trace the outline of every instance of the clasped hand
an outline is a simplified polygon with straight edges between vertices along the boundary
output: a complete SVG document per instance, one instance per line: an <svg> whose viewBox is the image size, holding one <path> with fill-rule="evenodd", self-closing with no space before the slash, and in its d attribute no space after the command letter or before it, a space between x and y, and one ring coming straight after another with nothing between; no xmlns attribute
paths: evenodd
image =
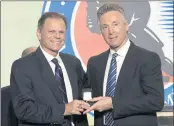
<svg viewBox="0 0 174 126"><path fill-rule="evenodd" d="M73 100L73 101L67 104L65 104L65 110L64 115L74 115L72 114L80 115L86 110L90 107L90 105L84 101L82 100Z"/></svg>
<svg viewBox="0 0 174 126"><path fill-rule="evenodd" d="M92 106L86 102L82 100L74 100L71 102L65 105L65 110L64 115L70 115L74 114L81 115L82 113L85 114L91 111L96 110L100 112L114 108L112 106L112 98L110 97L105 97L99 96L101 97L96 97L90 100L86 100L88 101L95 102Z"/></svg>
<svg viewBox="0 0 174 126"><path fill-rule="evenodd" d="M99 96L101 97L96 97L90 100L87 101L89 101L96 102L86 110L82 113L85 114L91 111L95 110L100 112L111 109L113 108L112 103L112 98L110 97L105 97Z"/></svg>

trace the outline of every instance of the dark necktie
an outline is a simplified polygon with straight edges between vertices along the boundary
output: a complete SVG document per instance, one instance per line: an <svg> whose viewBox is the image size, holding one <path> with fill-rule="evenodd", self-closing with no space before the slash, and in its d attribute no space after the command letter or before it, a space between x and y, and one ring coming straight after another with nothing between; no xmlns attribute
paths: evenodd
<svg viewBox="0 0 174 126"><path fill-rule="evenodd" d="M55 65L56 66L55 70L55 74L56 80L57 80L59 85L60 93L63 99L63 103L68 103L66 90L63 76L62 70L59 64L58 65L58 61L55 57L52 61Z"/></svg>
<svg viewBox="0 0 174 126"><path fill-rule="evenodd" d="M106 94L105 95L110 97L114 97L116 82L116 72L117 68L116 59L117 54L115 52L112 56L112 61L111 59L110 67L108 75L106 90ZM105 125L108 126L115 126L112 114L112 111L110 111L106 113L105 116Z"/></svg>
<svg viewBox="0 0 174 126"><path fill-rule="evenodd" d="M63 73L61 68L59 64L58 65L58 61L55 57L52 61L55 65L56 66L55 70L55 74L56 80L57 80L59 85L60 93L63 99L63 103L66 103L64 104L68 103L66 90L64 80ZM60 126L71 126L71 119L72 121L71 116L65 116L64 119L64 123Z"/></svg>

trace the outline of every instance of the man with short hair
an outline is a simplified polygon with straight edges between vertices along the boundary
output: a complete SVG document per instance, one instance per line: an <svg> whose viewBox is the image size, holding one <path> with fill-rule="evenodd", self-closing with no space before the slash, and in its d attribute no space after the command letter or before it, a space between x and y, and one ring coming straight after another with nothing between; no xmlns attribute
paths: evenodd
<svg viewBox="0 0 174 126"><path fill-rule="evenodd" d="M65 42L65 35L67 27L67 23L66 18L62 15L55 12L45 12L41 17L38 22L38 28L36 33L39 41L40 41L40 45L35 52L28 56L15 61L12 66L11 75L11 93L14 110L19 120L20 126L44 126L42 125L51 126L88 126L86 115L82 115L83 110L89 108L89 104L88 104L82 100L77 100L82 98L82 92L84 77L84 72L80 60L75 57L71 55L59 52L63 46Z"/></svg>
<svg viewBox="0 0 174 126"><path fill-rule="evenodd" d="M154 52L151 52L135 45L132 41L128 39L128 30L129 26L125 17L123 8L119 4L114 4L106 3L98 9L97 16L99 21L101 33L102 33L103 37L110 48L106 51L96 56L91 57L88 62L87 72L89 84L91 85L92 91L92 95L93 99L90 101L97 102L84 112L84 114L90 111L94 110L95 126L157 126L157 121L156 112L161 111L163 107L164 103L164 91L162 77L160 57Z"/></svg>

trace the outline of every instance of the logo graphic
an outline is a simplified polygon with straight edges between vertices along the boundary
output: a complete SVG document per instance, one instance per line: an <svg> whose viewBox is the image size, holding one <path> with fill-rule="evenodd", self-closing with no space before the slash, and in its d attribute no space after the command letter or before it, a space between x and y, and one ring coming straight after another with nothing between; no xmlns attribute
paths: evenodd
<svg viewBox="0 0 174 126"><path fill-rule="evenodd" d="M164 31L170 39L168 40L172 39L171 40L170 46L171 44L173 48L173 44L172 41L173 43L174 33L174 21L173 23L174 17L174 1L166 1L164 2L160 2L160 8L161 6L160 12L160 16L161 18L159 20L160 23L159 24L160 28L164 30ZM163 76L164 82L165 86L164 84L165 94L165 105L167 110L167 106L173 106L174 104L174 100L173 102L174 98L174 89L173 91L174 87L173 80L173 75L172 70L173 72L173 67L172 67L170 71L170 67L169 67L165 65L164 64L163 66L164 62L162 62L163 68L165 68L167 69L164 69ZM172 61L167 58L164 59L164 60L173 66L173 64ZM171 76L168 76L169 75ZM165 107L164 108L165 110Z"/></svg>
<svg viewBox="0 0 174 126"><path fill-rule="evenodd" d="M174 104L173 98L174 96L174 92L173 94L174 90L173 92L174 87L173 83L169 83L164 86L165 92L165 105L168 105L166 106L171 105L173 106Z"/></svg>
<svg viewBox="0 0 174 126"><path fill-rule="evenodd" d="M163 78L165 90L165 105L173 105L173 63L172 59L170 55L172 53L173 55L173 48L170 50L166 49L166 44L169 48L173 47L173 9L174 2L147 2L116 2L122 5L125 10L126 17L129 23L130 28L129 29L129 37L135 44L148 50L156 52L160 57L162 65ZM58 12L63 14L67 18L68 24L66 43L64 49L63 47L62 52L68 53L77 56L81 61L84 69L86 70L87 62L90 56L96 55L108 49L108 45L105 42L99 30L99 26L97 22L97 18L96 14L97 10L104 2L95 1L91 2L83 1L71 1L67 2L63 1L45 1L43 7L42 13L49 11L52 12ZM156 19L156 16L151 16L158 11L150 6L158 7L160 13L159 18ZM160 29L162 31L159 33Z"/></svg>

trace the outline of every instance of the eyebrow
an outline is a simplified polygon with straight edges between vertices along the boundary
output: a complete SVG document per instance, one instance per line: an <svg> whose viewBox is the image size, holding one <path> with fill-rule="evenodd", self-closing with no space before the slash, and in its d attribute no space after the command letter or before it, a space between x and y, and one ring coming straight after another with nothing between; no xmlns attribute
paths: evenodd
<svg viewBox="0 0 174 126"><path fill-rule="evenodd" d="M108 26L108 24L103 24L100 26Z"/></svg>
<svg viewBox="0 0 174 126"><path fill-rule="evenodd" d="M118 21L114 21L111 23L120 23Z"/></svg>

